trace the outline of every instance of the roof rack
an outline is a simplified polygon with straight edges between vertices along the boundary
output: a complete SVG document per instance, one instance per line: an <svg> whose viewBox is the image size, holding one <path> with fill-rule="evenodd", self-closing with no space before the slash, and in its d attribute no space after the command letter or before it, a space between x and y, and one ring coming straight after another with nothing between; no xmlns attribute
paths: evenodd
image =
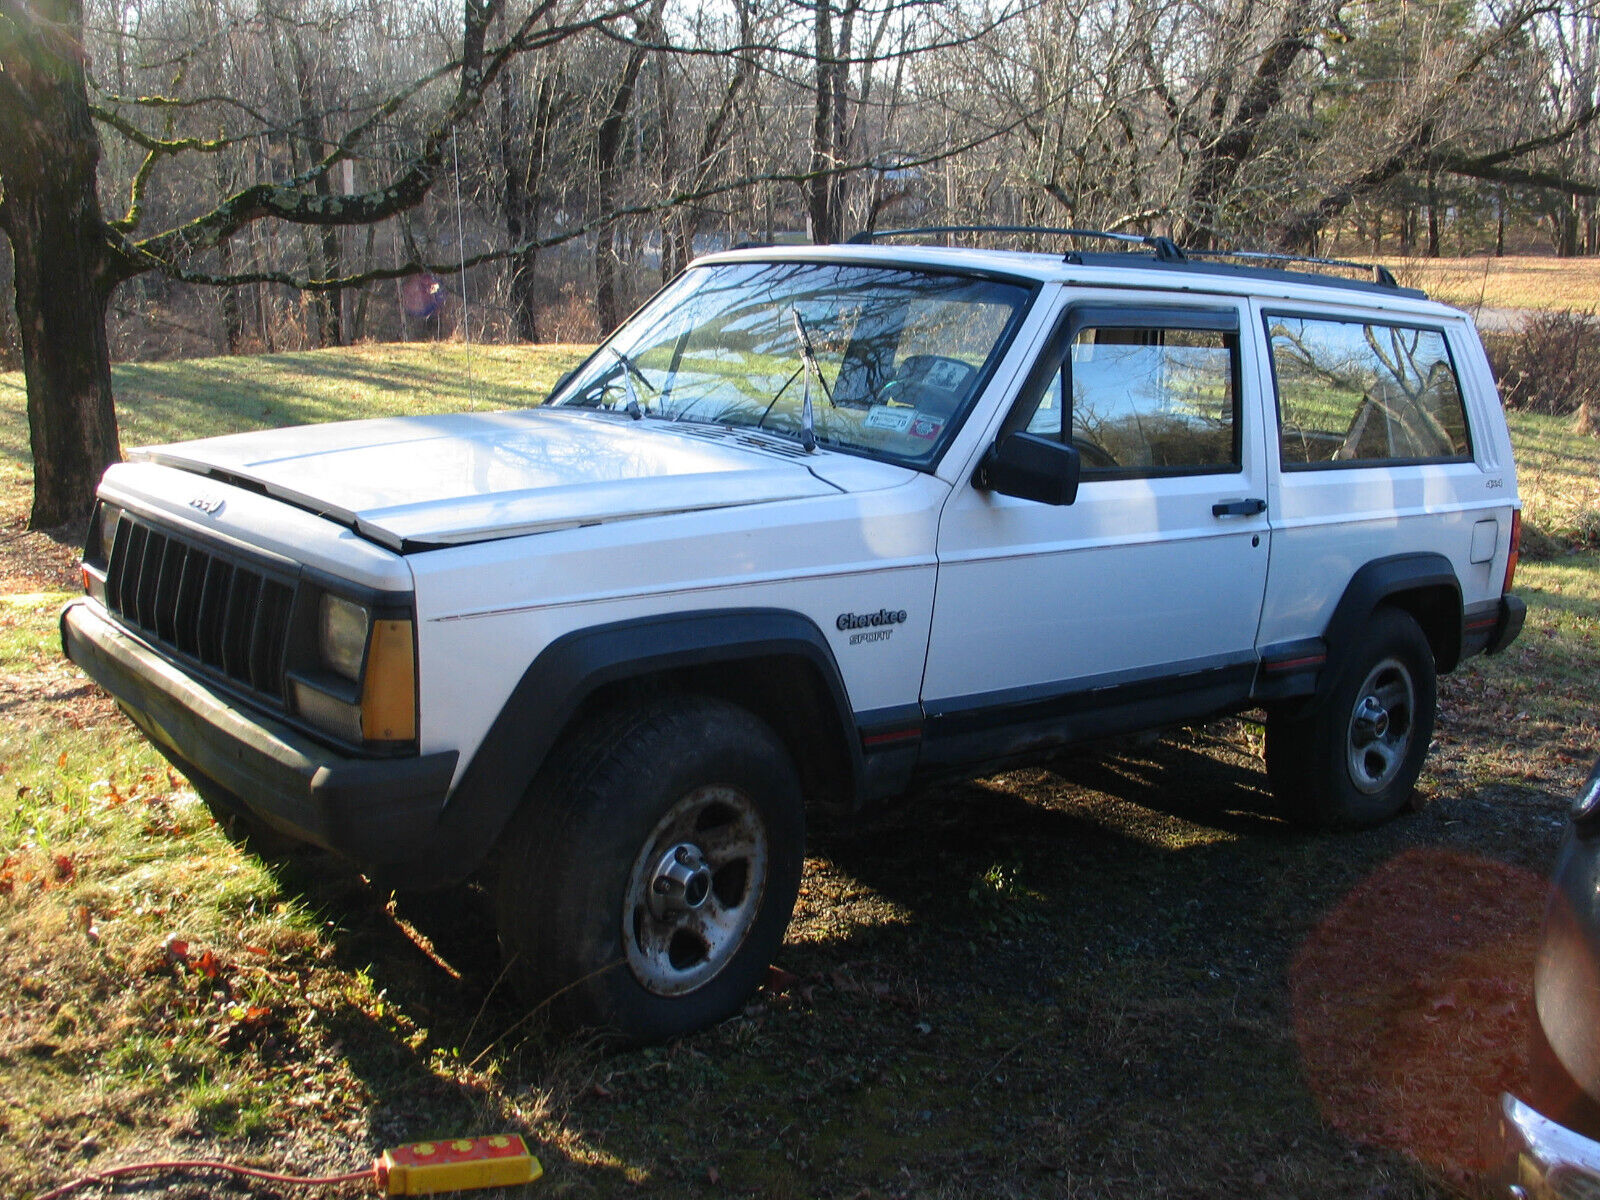
<svg viewBox="0 0 1600 1200"><path fill-rule="evenodd" d="M917 235L993 233L1057 236L1101 239L1142 246L1153 251L1156 259L1163 262L1181 262L1186 260L1186 252L1168 237L1066 228L1001 225L948 225L859 232L848 239L848 244L871 244L882 239Z"/></svg>
<svg viewBox="0 0 1600 1200"><path fill-rule="evenodd" d="M1379 286L1398 289L1400 285L1388 268L1380 264L1274 252L1234 250L1188 250L1183 252L1189 258L1224 258L1276 263L1298 263L1358 270L1370 272L1375 283Z"/></svg>
<svg viewBox="0 0 1600 1200"><path fill-rule="evenodd" d="M1010 225L943 225L860 232L848 239L848 244L869 244L889 238L948 234L977 234L990 233L1101 239L1151 250L1155 266L1167 269L1191 269L1250 273L1283 278L1297 274L1284 268L1296 264L1367 272L1367 280L1324 274L1318 275L1320 285L1362 289L1376 289L1425 300L1427 293L1400 285L1389 269L1379 264L1265 251L1233 250L1198 250L1181 248L1169 237L1080 229ZM1110 265L1116 255L1072 250L1063 255L1065 261L1075 265ZM1208 268L1201 260L1232 260Z"/></svg>

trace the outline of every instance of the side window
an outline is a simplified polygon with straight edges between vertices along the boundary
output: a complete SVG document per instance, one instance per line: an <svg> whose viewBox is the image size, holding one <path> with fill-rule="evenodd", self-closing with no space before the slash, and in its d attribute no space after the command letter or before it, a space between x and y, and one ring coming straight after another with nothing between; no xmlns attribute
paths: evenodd
<svg viewBox="0 0 1600 1200"><path fill-rule="evenodd" d="M1080 450L1085 476L1098 472L1131 475L1238 471L1241 461L1237 432L1236 333L1216 329L1152 328L1104 325L1079 329L1064 371L1070 389L1071 439Z"/></svg>
<svg viewBox="0 0 1600 1200"><path fill-rule="evenodd" d="M1267 324L1278 394L1281 462L1288 469L1328 465L1468 459L1471 453L1461 392L1442 331L1378 323L1268 315Z"/></svg>

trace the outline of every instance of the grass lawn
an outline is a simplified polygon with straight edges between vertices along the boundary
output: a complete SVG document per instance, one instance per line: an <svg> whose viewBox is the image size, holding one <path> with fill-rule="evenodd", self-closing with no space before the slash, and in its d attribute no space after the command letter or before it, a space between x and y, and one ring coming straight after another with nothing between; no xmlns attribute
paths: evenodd
<svg viewBox="0 0 1600 1200"><path fill-rule="evenodd" d="M1524 562L1517 583L1531 610L1519 643L1442 680L1439 730L1414 813L1369 834L1298 833L1274 818L1260 765L1261 726L1243 718L1068 757L1051 766L933 790L863 826L814 830L798 912L770 985L737 1020L667 1047L619 1054L548 1034L506 995L480 896L391 896L313 854L267 863L230 843L192 792L59 653L54 620L71 587L70 550L20 532L28 479L20 380L0 375L0 573L12 582L0 604L0 1000L0 1192L26 1198L93 1168L139 1159L216 1157L311 1173L358 1169L399 1141L514 1130L529 1135L549 1174L527 1196L690 1196L1431 1197L1455 1194L1476 1162L1475 1125L1500 1087L1518 1087L1542 887L1568 798L1600 747L1593 694L1600 658L1600 551L1570 549L1600 499L1600 441L1574 438L1564 419L1513 417L1528 522L1544 533L1546 557ZM116 368L127 445L299 420L524 403L539 396L581 350L412 346ZM167 1196L263 1195L174 1175Z"/></svg>
<svg viewBox="0 0 1600 1200"><path fill-rule="evenodd" d="M556 345L530 347L464 346L454 343L406 343L246 357L218 357L157 363L121 363L112 369L123 447L156 444L238 431L326 421L480 408L493 411L541 402L562 372L579 362L589 347ZM23 378L15 372L0 374L0 513L15 518L31 484Z"/></svg>

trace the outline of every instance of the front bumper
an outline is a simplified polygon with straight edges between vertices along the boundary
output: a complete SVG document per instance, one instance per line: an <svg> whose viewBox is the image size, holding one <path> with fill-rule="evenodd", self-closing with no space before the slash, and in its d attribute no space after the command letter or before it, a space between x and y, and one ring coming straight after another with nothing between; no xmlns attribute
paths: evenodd
<svg viewBox="0 0 1600 1200"><path fill-rule="evenodd" d="M1600 1195L1600 1144L1555 1122L1508 1094L1502 1096L1498 1133L1500 1165L1491 1178L1488 1195L1507 1200L1593 1200Z"/></svg>
<svg viewBox="0 0 1600 1200"><path fill-rule="evenodd" d="M347 857L368 874L382 876L430 859L438 824L459 757L455 750L405 758L368 760L341 756L275 721L244 708L187 675L138 639L108 620L92 602L80 599L69 604L60 619L65 654L104 687L153 742L185 772L197 772L231 793L249 812L274 828Z"/></svg>

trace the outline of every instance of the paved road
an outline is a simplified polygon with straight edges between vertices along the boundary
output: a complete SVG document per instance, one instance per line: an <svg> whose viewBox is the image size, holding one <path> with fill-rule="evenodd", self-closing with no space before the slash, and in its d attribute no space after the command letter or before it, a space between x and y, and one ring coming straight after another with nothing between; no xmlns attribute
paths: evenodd
<svg viewBox="0 0 1600 1200"><path fill-rule="evenodd" d="M1475 314L1475 322L1482 333L1502 333L1515 332L1521 328L1524 318L1537 310L1516 308L1495 308L1485 307L1477 310Z"/></svg>

